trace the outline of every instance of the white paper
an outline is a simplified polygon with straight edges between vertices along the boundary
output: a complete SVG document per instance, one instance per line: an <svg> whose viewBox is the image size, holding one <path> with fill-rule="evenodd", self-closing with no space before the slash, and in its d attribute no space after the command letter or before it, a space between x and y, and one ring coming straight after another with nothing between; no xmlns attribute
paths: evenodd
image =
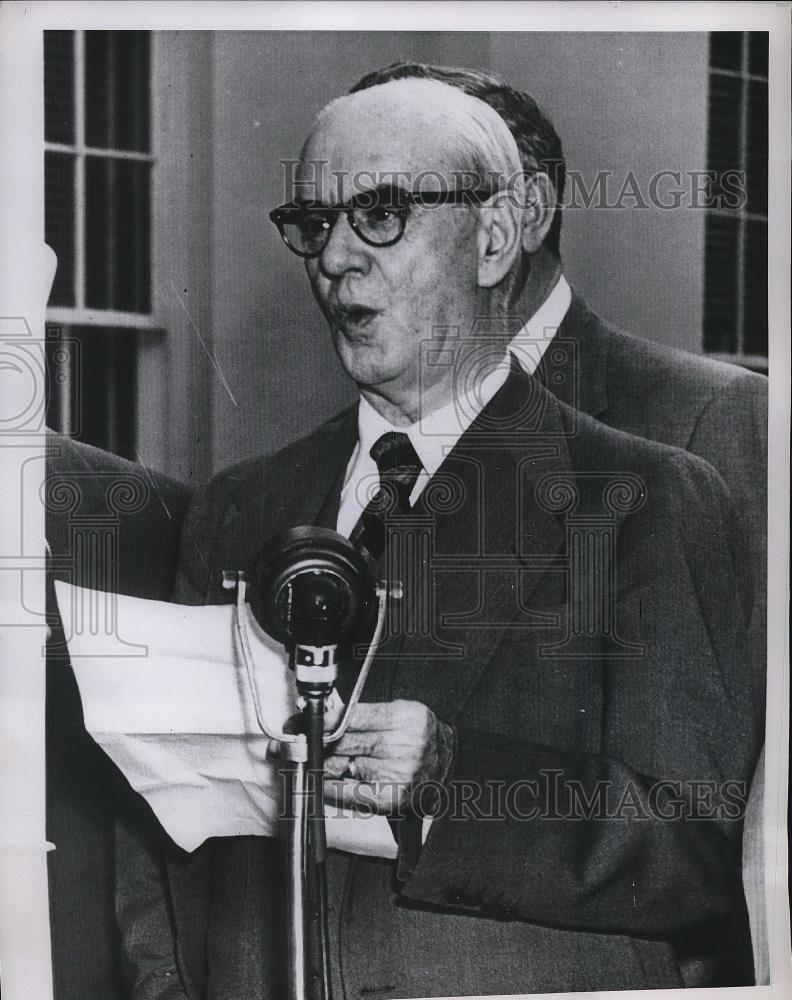
<svg viewBox="0 0 792 1000"><path fill-rule="evenodd" d="M56 581L55 588L71 660L81 696L86 729L150 805L173 842L190 852L210 837L244 835L278 836L285 834L281 805L282 783L278 762L269 753L269 740L260 729L235 627L233 605L193 607L99 593ZM262 714L268 727L277 732L297 710L296 687L283 648L262 631L246 606L247 623ZM337 806L327 806L327 837L330 848L394 859L398 851L389 825L384 816L355 813Z"/></svg>

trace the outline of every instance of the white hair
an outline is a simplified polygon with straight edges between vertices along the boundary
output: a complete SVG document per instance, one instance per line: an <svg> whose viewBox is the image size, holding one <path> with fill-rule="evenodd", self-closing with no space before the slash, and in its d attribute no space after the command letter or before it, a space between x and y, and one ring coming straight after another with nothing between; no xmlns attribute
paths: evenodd
<svg viewBox="0 0 792 1000"><path fill-rule="evenodd" d="M502 117L486 103L447 83L421 78L405 78L384 83L334 99L317 115L316 126L345 109L353 101L357 109L363 110L391 124L395 135L404 129L424 129L431 134L448 131L449 123L457 141L455 148L439 150L439 159L454 161L453 169L470 173L475 180L474 186L492 192L506 190L513 194L517 205L524 204L524 186L523 169L516 141ZM438 172L448 165L437 163Z"/></svg>

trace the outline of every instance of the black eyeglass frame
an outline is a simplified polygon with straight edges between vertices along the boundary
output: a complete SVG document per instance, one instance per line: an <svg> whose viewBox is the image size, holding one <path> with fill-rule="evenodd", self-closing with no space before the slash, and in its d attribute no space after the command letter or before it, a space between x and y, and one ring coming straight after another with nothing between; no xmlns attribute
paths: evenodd
<svg viewBox="0 0 792 1000"><path fill-rule="evenodd" d="M383 248L393 246L403 237L410 208L415 205L426 207L463 204L478 205L497 193L489 189L446 189L409 192L395 187L397 199L393 202L383 200L379 189L363 192L347 203L328 205L310 202L291 202L277 207L269 212L269 218L276 226L285 245L295 254L304 259L314 259L322 254L331 236L335 221L328 227L323 245L317 251L307 252L300 250L289 241L284 227L290 221L287 216L309 211L335 214L337 218L342 214L346 215L350 226L362 242L372 247ZM375 208L378 204L384 204L396 213L400 220L400 232L393 239L383 242L373 241L362 232L354 216L355 210Z"/></svg>

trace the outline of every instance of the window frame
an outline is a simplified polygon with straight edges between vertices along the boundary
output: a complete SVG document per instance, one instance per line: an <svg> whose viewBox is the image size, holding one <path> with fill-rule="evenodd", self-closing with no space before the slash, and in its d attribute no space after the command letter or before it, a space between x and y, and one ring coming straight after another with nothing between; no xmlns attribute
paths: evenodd
<svg viewBox="0 0 792 1000"><path fill-rule="evenodd" d="M769 367L769 354L748 354L743 349L745 342L745 311L747 228L750 222L764 223L769 236L769 204L767 214L748 211L747 204L735 209L709 207L705 210L708 216L717 216L737 220L737 245L735 301L735 331L736 351L704 350L705 357L727 362L767 374ZM744 177L748 177L748 151L749 83L754 82L769 84L769 76L750 72L750 32L741 31L740 68L736 70L714 66L710 62L707 69L708 89L711 89L713 75L741 80L738 134L738 149L739 161L736 167ZM705 283L702 287L705 314L707 306L707 291ZM705 253L707 248L705 235Z"/></svg>
<svg viewBox="0 0 792 1000"><path fill-rule="evenodd" d="M86 274L86 229L85 220L86 194L85 177L87 156L118 160L130 160L150 164L153 177L156 161L155 129L151 129L150 153L88 146L85 140L85 111L86 89L85 30L73 29L74 144L44 141L45 154L50 152L71 155L74 160L74 184L73 201L75 213L74 224L74 306L46 306L46 324L64 327L75 326L107 327L116 336L123 329L162 332L162 325L157 320L153 309L148 313L92 308L85 306ZM153 279L154 231L153 217L150 222L152 244L149 255L149 268ZM149 113L151 121L152 92L149 88Z"/></svg>

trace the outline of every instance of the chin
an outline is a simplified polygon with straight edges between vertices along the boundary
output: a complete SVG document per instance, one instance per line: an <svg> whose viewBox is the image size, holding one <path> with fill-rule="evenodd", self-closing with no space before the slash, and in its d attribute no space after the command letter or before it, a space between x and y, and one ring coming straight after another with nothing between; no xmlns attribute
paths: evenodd
<svg viewBox="0 0 792 1000"><path fill-rule="evenodd" d="M349 377L359 385L364 386L375 386L392 380L398 374L398 367L393 360L383 356L383 352L374 345L361 343L352 344L343 340L336 345L341 363Z"/></svg>

